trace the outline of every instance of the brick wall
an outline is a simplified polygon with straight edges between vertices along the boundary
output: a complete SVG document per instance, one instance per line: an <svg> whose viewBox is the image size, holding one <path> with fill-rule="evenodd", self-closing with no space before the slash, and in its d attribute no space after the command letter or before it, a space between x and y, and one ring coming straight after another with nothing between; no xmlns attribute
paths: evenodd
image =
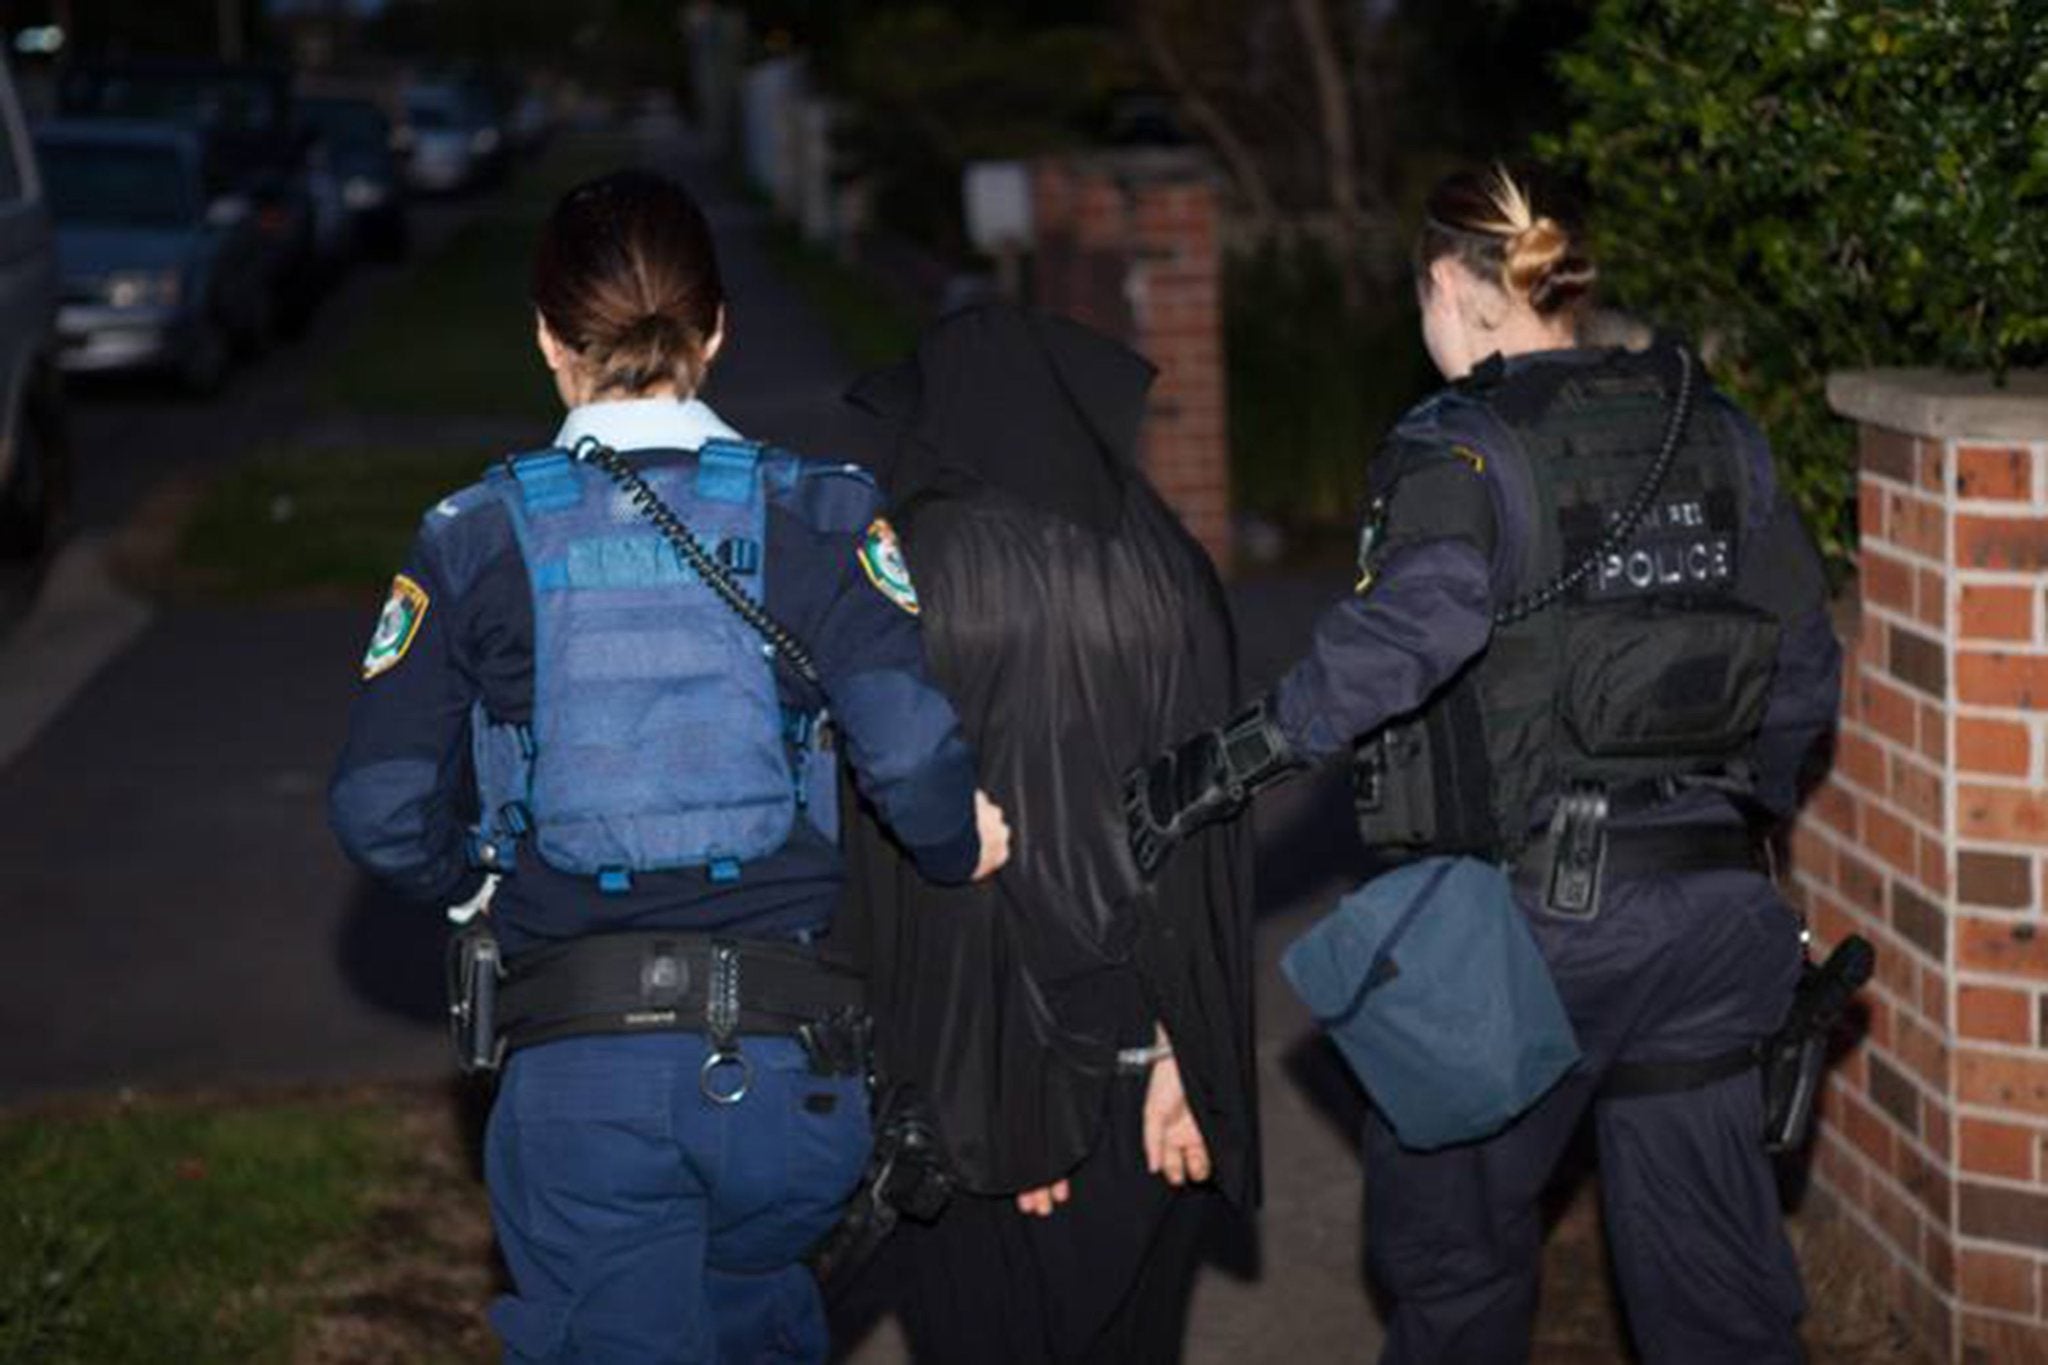
<svg viewBox="0 0 2048 1365"><path fill-rule="evenodd" d="M1835 409L1860 424L1858 612L1844 684L1843 726L1834 769L1794 833L1794 882L1823 948L1856 931L1880 951L1865 1037L1831 1076L1815 1158L1816 1180L1890 1252L1892 1300L1943 1358L1980 1365L2048 1362L2048 928L2042 909L2048 894L2048 376L2020 376L2008 391L1956 376L1902 371L1838 375L1829 387Z"/></svg>
<svg viewBox="0 0 2048 1365"><path fill-rule="evenodd" d="M1075 318L1128 342L1159 367L1141 440L1141 466L1226 575L1232 564L1231 509L1225 400L1218 199L1211 169L1199 156L1183 151L1142 150L1044 158L1031 164L1034 247L1028 292L1034 305Z"/></svg>

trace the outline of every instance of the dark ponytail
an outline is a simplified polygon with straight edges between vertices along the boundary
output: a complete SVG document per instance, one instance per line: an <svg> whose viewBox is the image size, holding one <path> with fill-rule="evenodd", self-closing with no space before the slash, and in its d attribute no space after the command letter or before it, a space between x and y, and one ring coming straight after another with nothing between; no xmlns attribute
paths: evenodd
<svg viewBox="0 0 2048 1365"><path fill-rule="evenodd" d="M628 397L668 383L688 393L702 382L707 344L718 328L724 297L714 245L702 211L680 184L648 172L626 170L575 186L558 202L543 227L532 271L531 298L550 331L590 365L595 394Z"/></svg>

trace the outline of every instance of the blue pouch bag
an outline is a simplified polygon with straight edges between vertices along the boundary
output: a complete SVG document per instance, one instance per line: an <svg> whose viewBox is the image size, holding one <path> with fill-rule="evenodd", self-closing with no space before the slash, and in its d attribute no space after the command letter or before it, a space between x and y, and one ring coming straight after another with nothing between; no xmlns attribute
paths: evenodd
<svg viewBox="0 0 2048 1365"><path fill-rule="evenodd" d="M1552 978L1500 867L1474 858L1434 856L1366 882L1285 951L1281 966L1287 980L1335 1042L1404 1147L1425 1150L1488 1137L1540 1099L1580 1057L1578 1044Z"/></svg>

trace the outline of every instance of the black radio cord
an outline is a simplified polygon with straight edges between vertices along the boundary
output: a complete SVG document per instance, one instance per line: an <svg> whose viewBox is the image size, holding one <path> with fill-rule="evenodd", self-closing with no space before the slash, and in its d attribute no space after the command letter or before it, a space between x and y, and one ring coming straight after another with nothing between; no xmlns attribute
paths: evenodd
<svg viewBox="0 0 2048 1365"><path fill-rule="evenodd" d="M1626 546L1647 514L1668 473L1689 426L1695 404L1695 365L1689 352L1681 345L1672 345L1678 364L1677 392L1660 446L1650 467L1624 509L1597 546L1580 561L1562 571L1547 584L1504 605L1494 615L1496 626L1508 626L1546 609L1582 584L1608 555Z"/></svg>
<svg viewBox="0 0 2048 1365"><path fill-rule="evenodd" d="M766 642L769 647L806 683L820 688L822 679L807 648L739 585L727 567L719 563L645 479L613 448L588 435L577 441L571 452L575 460L594 466L623 489L689 568L696 572L720 600Z"/></svg>

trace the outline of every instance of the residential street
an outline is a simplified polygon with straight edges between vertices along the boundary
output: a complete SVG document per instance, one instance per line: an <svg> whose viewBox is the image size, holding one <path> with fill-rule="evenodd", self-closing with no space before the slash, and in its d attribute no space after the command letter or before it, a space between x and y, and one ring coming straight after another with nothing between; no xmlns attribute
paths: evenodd
<svg viewBox="0 0 2048 1365"><path fill-rule="evenodd" d="M0 1105L72 1093L445 1077L450 1069L441 1023L440 926L435 916L380 895L346 864L325 829L322 796L374 601L304 605L144 604L86 570L174 480L278 440L334 444L307 416L306 382L365 291L394 286L382 271L351 286L301 346L237 377L219 402L193 406L141 391L85 392L76 403L82 535L64 584L0 638L0 737L52 712L0 773L0 901L10 940L0 968ZM1262 808L1261 1023L1268 1200L1260 1237L1227 1237L1197 1296L1192 1361L1365 1358L1376 1338L1360 1276L1354 1094L1279 981L1274 963L1282 947L1342 885L1348 839L1343 791L1294 789ZM851 375L817 317L770 269L752 239L760 214L683 156L669 127L647 128L647 158L686 175L707 201L723 253L734 340L707 396L740 429L802 450L861 456L862 435L837 397ZM1343 584L1254 580L1235 587L1248 675L1267 679L1302 641L1315 606ZM551 432L478 429L478 460ZM886 1329L856 1353L863 1363L902 1358ZM96 649L112 655L75 691L66 678L95 664ZM37 674L67 673L39 689Z"/></svg>

